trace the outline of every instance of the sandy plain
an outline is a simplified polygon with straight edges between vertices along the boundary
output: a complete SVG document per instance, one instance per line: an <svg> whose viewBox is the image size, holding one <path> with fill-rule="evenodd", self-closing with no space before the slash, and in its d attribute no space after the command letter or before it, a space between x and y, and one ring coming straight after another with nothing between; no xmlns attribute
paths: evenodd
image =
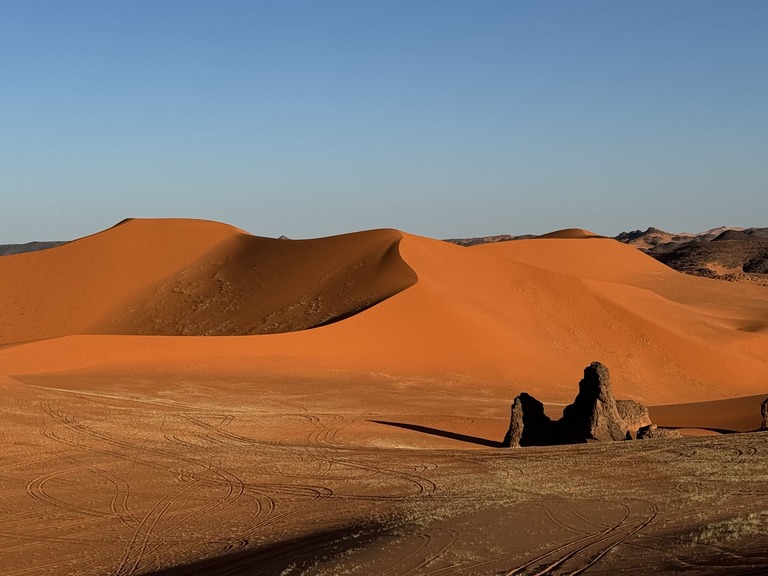
<svg viewBox="0 0 768 576"><path fill-rule="evenodd" d="M385 229L310 241L265 240L221 224L183 220L135 221L45 252L0 258L0 378L4 437L0 463L0 574L434 574L764 574L768 569L768 433L756 432L768 365L768 290L683 276L629 247L576 230L545 239L465 248ZM684 438L509 450L497 447L508 425L510 401L522 390L536 394L554 417L574 396L583 367L595 359L610 366L617 396L650 403L655 422L691 433Z"/></svg>

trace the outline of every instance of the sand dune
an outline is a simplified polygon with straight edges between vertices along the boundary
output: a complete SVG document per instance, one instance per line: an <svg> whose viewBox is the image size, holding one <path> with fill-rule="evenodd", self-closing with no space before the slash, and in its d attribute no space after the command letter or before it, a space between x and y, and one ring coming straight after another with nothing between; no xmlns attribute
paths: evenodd
<svg viewBox="0 0 768 576"><path fill-rule="evenodd" d="M545 239L555 238L562 239L569 238L567 239L590 238L602 237L593 232L578 228L569 228L555 231L538 236L538 238Z"/></svg>
<svg viewBox="0 0 768 576"><path fill-rule="evenodd" d="M761 423L760 414L760 404L768 395L768 390L762 394L751 396L704 402L655 406L650 409L652 419L660 425L684 429L707 429L719 432L747 432L759 429Z"/></svg>
<svg viewBox="0 0 768 576"><path fill-rule="evenodd" d="M415 273L398 257L397 244L401 236L397 231L381 230L308 241L277 240L255 237L227 225L203 221L175 220L128 220L113 228L53 250L0 259L0 276L7 280L0 286L1 314L5 321L0 328L0 343L81 334L228 335L271 333L304 329L331 322L369 307L416 282Z"/></svg>
<svg viewBox="0 0 768 576"><path fill-rule="evenodd" d="M453 381L461 386L505 388L511 397L524 390L553 403L570 399L582 367L597 358L610 366L618 395L654 404L701 401L763 393L768 364L768 292L759 287L729 284L681 275L632 248L606 238L548 238L464 247L387 230L307 241L265 240L213 222L173 221L135 221L47 252L8 257L0 262L13 281L3 285L4 342L68 336L0 350L0 370L8 374L41 373L113 365L145 365L146 370L199 370L275 374L383 374L387 377ZM141 338L129 334L244 334L286 331L248 338Z"/></svg>

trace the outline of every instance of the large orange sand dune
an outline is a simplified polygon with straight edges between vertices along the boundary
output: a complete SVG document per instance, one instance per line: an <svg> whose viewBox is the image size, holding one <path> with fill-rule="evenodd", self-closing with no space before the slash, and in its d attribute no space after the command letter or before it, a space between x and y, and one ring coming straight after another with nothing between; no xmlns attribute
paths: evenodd
<svg viewBox="0 0 768 576"><path fill-rule="evenodd" d="M613 240L573 234L466 248L386 229L303 241L260 239L220 223L179 220L132 220L104 232L52 250L0 258L2 341L8 346L0 351L0 371L10 375L122 367L146 371L192 371L280 375L379 376L456 382L463 386L508 388L511 396L524 389L551 401L570 400L582 367L598 358L612 369L618 394L655 404L706 400L763 393L768 364L768 291L761 287L738 285L681 275L638 251ZM230 335L204 339L205 334ZM177 339L174 334L198 335Z"/></svg>

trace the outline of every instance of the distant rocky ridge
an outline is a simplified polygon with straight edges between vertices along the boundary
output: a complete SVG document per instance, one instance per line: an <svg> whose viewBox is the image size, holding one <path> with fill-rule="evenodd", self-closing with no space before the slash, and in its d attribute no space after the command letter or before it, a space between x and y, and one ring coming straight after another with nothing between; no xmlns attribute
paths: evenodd
<svg viewBox="0 0 768 576"><path fill-rule="evenodd" d="M654 228L650 228L643 232L639 231L619 234L616 239L638 248L667 265L679 271L690 274L732 281L747 282L768 285L768 228L720 228L696 235L691 234L675 235Z"/></svg>
<svg viewBox="0 0 768 576"><path fill-rule="evenodd" d="M489 236L469 238L463 238L447 239L444 241L467 247L470 246L481 244L504 242L514 240L536 238L536 235L526 235L514 236L506 234Z"/></svg>
<svg viewBox="0 0 768 576"><path fill-rule="evenodd" d="M64 241L51 241L47 242L31 242L23 244L10 244L0 245L0 256L4 256L25 253L37 251L56 247L68 243Z"/></svg>

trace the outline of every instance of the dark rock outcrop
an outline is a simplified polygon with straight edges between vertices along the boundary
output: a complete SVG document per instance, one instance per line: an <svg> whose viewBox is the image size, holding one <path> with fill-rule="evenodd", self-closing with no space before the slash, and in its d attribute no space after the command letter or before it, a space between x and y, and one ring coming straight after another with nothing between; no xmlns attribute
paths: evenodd
<svg viewBox="0 0 768 576"><path fill-rule="evenodd" d="M521 441L524 428L524 419L522 394L514 399L511 408L511 416L509 428L502 442L502 447L520 447L520 441Z"/></svg>
<svg viewBox="0 0 768 576"><path fill-rule="evenodd" d="M553 421L545 415L543 404L525 392L516 397L512 405L510 427L503 441L504 447L568 444L592 441L614 441L631 439L637 435L639 430L646 430L647 437L671 436L667 430L657 431L651 422L647 408L640 403L630 400L618 401L614 398L609 371L604 365L598 362L594 362L584 369L584 377L579 384L579 392L573 403L566 407L560 420Z"/></svg>
<svg viewBox="0 0 768 576"><path fill-rule="evenodd" d="M667 438L674 437L674 438L682 436L678 430L658 428L656 425L651 424L643 427L638 430L637 437L638 440L646 439Z"/></svg>
<svg viewBox="0 0 768 576"><path fill-rule="evenodd" d="M768 397L761 404L761 430L768 430Z"/></svg>
<svg viewBox="0 0 768 576"><path fill-rule="evenodd" d="M503 447L513 447L537 445L543 445L542 439L550 437L553 432L553 422L544 412L544 407L542 403L526 393L521 393L514 401L512 405L510 427L502 443Z"/></svg>

